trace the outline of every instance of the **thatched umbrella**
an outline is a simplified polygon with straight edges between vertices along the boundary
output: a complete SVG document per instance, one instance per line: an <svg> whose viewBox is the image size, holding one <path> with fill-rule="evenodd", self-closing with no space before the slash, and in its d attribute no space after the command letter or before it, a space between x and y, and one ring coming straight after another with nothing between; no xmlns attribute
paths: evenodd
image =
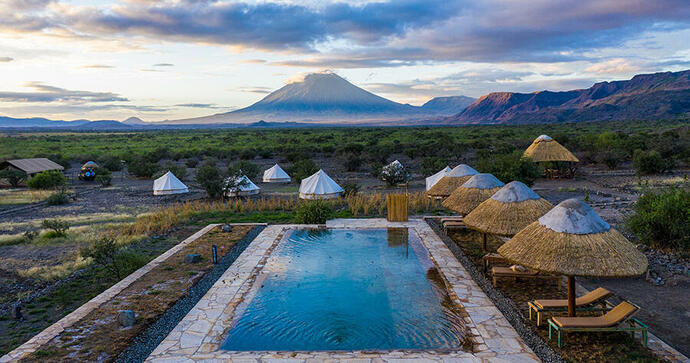
<svg viewBox="0 0 690 363"><path fill-rule="evenodd" d="M492 174L485 173L481 173L473 176L462 185L452 192L450 196L442 203L443 207L450 209L464 216L471 212L475 208L484 201L490 197L505 185Z"/></svg>
<svg viewBox="0 0 690 363"><path fill-rule="evenodd" d="M507 184L465 216L463 222L470 228L483 232L483 247L485 251L487 234L492 234L512 236L542 216L553 208L552 204L542 198L525 184L518 181L514 181Z"/></svg>
<svg viewBox="0 0 690 363"><path fill-rule="evenodd" d="M446 198L456 189L467 181L473 176L479 174L476 170L465 164L460 164L447 173L427 191L427 196L434 198Z"/></svg>
<svg viewBox="0 0 690 363"><path fill-rule="evenodd" d="M511 262L544 272L568 276L568 316L575 316L575 276L592 277L623 277L638 276L646 271L648 264L646 257L620 233L603 220L594 210L585 203L577 199L568 199L559 204L543 216L519 232L511 239L498 249L499 254Z"/></svg>
<svg viewBox="0 0 690 363"><path fill-rule="evenodd" d="M524 157L528 157L532 159L536 162L579 162L578 158L556 141L547 135L541 135L535 139L531 145L527 148L523 155Z"/></svg>

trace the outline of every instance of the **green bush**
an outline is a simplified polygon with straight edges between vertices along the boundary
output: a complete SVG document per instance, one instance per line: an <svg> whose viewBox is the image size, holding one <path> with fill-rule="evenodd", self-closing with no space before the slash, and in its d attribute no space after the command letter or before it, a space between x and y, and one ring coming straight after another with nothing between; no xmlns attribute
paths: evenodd
<svg viewBox="0 0 690 363"><path fill-rule="evenodd" d="M112 238L103 237L88 247L81 249L80 253L83 258L92 258L94 262L103 267L108 271L115 275L118 281L129 274L147 263L149 258L133 251L119 248L119 247Z"/></svg>
<svg viewBox="0 0 690 363"><path fill-rule="evenodd" d="M480 159L477 165L479 170L483 172L492 174L505 183L516 180L524 183L529 186L533 185L534 181L542 175L542 170L532 159L522 157L522 151L514 151L512 154L495 155Z"/></svg>
<svg viewBox="0 0 690 363"><path fill-rule="evenodd" d="M110 170L102 167L97 170L97 174L95 178L96 181L100 183L103 187L112 185L112 174Z"/></svg>
<svg viewBox="0 0 690 363"><path fill-rule="evenodd" d="M198 164L199 163L198 159L194 158L189 158L185 161L185 165L189 168L195 168Z"/></svg>
<svg viewBox="0 0 690 363"><path fill-rule="evenodd" d="M613 149L609 150L602 151L598 153L598 161L604 164L611 170L616 169L625 159L625 153L620 150Z"/></svg>
<svg viewBox="0 0 690 363"><path fill-rule="evenodd" d="M207 161L197 169L195 179L206 191L209 197L217 200L223 196L225 179L224 176L218 167L212 162Z"/></svg>
<svg viewBox="0 0 690 363"><path fill-rule="evenodd" d="M47 219L42 221L43 228L49 229L53 231L53 235L57 237L60 236L65 236L67 231L70 226L68 222L60 219Z"/></svg>
<svg viewBox="0 0 690 363"><path fill-rule="evenodd" d="M421 167L421 172L424 177L427 177L432 175L449 165L449 161L445 158L433 157L427 157L422 160Z"/></svg>
<svg viewBox="0 0 690 363"><path fill-rule="evenodd" d="M638 174L654 174L666 172L673 167L673 159L664 158L659 152L653 150L649 151L638 150L634 151L633 160L633 165Z"/></svg>
<svg viewBox="0 0 690 363"><path fill-rule="evenodd" d="M358 184L354 182L347 182L342 185L342 187L344 191L344 196L353 196L357 195L361 188L362 187Z"/></svg>
<svg viewBox="0 0 690 363"><path fill-rule="evenodd" d="M32 189L52 189L66 184L66 179L62 172L54 170L52 171L45 171L38 174L30 178L27 182L27 186Z"/></svg>
<svg viewBox="0 0 690 363"><path fill-rule="evenodd" d="M98 159L100 168L104 168L107 169L111 171L121 171L122 169L122 165L120 157L112 155L107 155L109 156L102 157Z"/></svg>
<svg viewBox="0 0 690 363"><path fill-rule="evenodd" d="M69 195L63 191L59 191L50 195L46 200L46 204L51 206L58 205L63 205L69 203Z"/></svg>
<svg viewBox="0 0 690 363"><path fill-rule="evenodd" d="M363 162L363 161L359 154L351 153L349 153L346 158L344 165L347 171L351 172L358 171L361 166Z"/></svg>
<svg viewBox="0 0 690 363"><path fill-rule="evenodd" d="M127 169L129 173L137 177L146 178L151 178L154 173L158 170L158 165L155 163L150 161L145 158L141 157L136 157L127 165Z"/></svg>
<svg viewBox="0 0 690 363"><path fill-rule="evenodd" d="M26 174L20 170L8 168L0 171L0 179L6 179L9 184L13 187L18 187L22 181L26 178Z"/></svg>
<svg viewBox="0 0 690 363"><path fill-rule="evenodd" d="M690 250L690 191L682 187L674 187L661 192L654 192L650 190L646 190L633 207L634 212L629 218L627 222L628 227L637 235L640 241L652 247L665 249L670 248L678 250L687 255Z"/></svg>
<svg viewBox="0 0 690 363"><path fill-rule="evenodd" d="M304 201L299 204L296 209L296 217L297 223L304 224L325 224L328 219L332 218L334 212L331 204L323 200L312 200L310 201Z"/></svg>
<svg viewBox="0 0 690 363"><path fill-rule="evenodd" d="M229 166L228 170L228 174L230 175L239 173L239 171L250 179L254 179L259 175L260 171L259 166L255 164L245 160L241 160Z"/></svg>
<svg viewBox="0 0 690 363"><path fill-rule="evenodd" d="M294 163L289 169L288 167L288 172L297 183L301 182L301 180L310 176L318 171L319 169L315 162L310 159L302 159L294 162Z"/></svg>

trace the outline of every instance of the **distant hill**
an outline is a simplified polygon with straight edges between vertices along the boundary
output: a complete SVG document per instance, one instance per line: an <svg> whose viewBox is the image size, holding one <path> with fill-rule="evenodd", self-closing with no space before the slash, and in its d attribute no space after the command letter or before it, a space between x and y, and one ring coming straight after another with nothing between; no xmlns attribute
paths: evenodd
<svg viewBox="0 0 690 363"><path fill-rule="evenodd" d="M593 121L636 119L649 119L672 118L690 114L690 70L686 71L636 75L631 80L595 83L591 88L559 92L545 91L530 93L496 92L485 95L456 115L443 119L443 124L509 124Z"/></svg>
<svg viewBox="0 0 690 363"><path fill-rule="evenodd" d="M465 96L451 96L447 97L436 97L430 100L423 105L422 104L422 109L431 111L435 113L448 114L456 114L466 109L470 104L474 103L478 99L474 98Z"/></svg>
<svg viewBox="0 0 690 363"><path fill-rule="evenodd" d="M252 123L261 120L268 122L330 123L339 122L361 123L382 121L417 120L456 113L460 109L461 99L450 99L438 102L439 108L433 103L426 107L421 107L398 103L379 96L354 85L335 73L313 73L306 76L301 81L290 83L266 96L261 100L243 109L202 117L165 122L171 124Z"/></svg>

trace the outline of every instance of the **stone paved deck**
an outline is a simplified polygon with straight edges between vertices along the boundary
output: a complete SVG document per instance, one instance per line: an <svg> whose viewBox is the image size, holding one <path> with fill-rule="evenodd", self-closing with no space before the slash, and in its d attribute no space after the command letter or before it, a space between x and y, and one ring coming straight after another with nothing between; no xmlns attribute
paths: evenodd
<svg viewBox="0 0 690 363"><path fill-rule="evenodd" d="M475 352L394 351L302 352L234 352L219 350L227 328L231 325L235 308L241 302L273 250L289 229L316 227L301 225L273 225L264 229L198 303L148 357L148 362L282 362L387 362L421 361L442 362L539 362L538 358L527 346L508 322L455 258L442 241L423 220L412 220L408 222L388 222L384 219L329 220L327 228L371 228L410 227L419 237L451 288L450 294L455 303L461 305L468 314L465 321L475 344Z"/></svg>

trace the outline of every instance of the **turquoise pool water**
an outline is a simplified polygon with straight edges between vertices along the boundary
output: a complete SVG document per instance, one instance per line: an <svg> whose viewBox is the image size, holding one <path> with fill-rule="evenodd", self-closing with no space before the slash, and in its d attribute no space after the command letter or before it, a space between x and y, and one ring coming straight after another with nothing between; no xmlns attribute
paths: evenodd
<svg viewBox="0 0 690 363"><path fill-rule="evenodd" d="M295 230L277 246L243 303L239 306L221 349L236 351L286 351L429 349L453 350L462 348L465 331L460 313L448 297L445 287L428 253L417 236L406 229L392 229L352 230L329 229L325 230Z"/></svg>

